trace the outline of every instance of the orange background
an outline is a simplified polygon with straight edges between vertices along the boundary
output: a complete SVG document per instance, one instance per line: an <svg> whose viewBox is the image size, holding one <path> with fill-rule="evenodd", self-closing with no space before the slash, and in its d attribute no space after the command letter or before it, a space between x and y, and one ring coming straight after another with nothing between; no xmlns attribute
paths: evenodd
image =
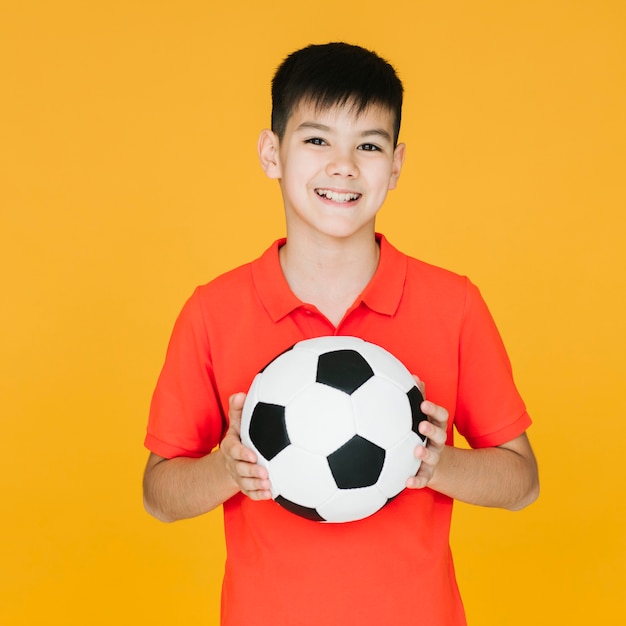
<svg viewBox="0 0 626 626"><path fill-rule="evenodd" d="M625 624L626 518L624 501L626 238L626 4L620 0L402 1L391 3L324 0L298 7L292 1L257 2L24 0L1 3L0 16L0 249L2 273L0 396L2 400L0 623L10 625L89 626L162 622L216 624L223 557L220 510L192 521L163 525L142 512L140 483L147 452L142 447L148 404L175 316L195 285L256 256L284 231L278 185L266 180L256 160L257 132L269 123L269 83L274 69L287 53L314 41L345 40L376 49L397 67L407 89L402 138L409 148L401 183L380 215L379 227L394 245L415 256L469 275L482 289L508 346L518 383L536 423L530 432L541 466L543 493L537 504L518 514L459 505L455 513L453 539L459 578L471 625Z"/></svg>

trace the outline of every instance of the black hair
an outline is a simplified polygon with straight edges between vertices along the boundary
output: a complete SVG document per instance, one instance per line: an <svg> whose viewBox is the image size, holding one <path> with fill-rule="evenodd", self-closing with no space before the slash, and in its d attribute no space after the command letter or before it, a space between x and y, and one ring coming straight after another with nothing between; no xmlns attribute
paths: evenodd
<svg viewBox="0 0 626 626"><path fill-rule="evenodd" d="M271 127L281 140L284 135L289 118L300 103L306 102L317 108L329 108L348 104L354 107L358 115L371 105L377 105L389 109L394 117L394 146L397 142L400 128L403 91L403 86L393 67L374 52L361 47L340 42L317 45L311 45L290 54L277 69L272 82L272 110Z"/></svg>

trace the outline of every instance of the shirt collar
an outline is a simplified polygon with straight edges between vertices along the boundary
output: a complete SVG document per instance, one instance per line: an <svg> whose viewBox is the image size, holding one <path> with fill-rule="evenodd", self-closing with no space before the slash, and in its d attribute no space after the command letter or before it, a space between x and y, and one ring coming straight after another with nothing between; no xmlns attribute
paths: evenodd
<svg viewBox="0 0 626 626"><path fill-rule="evenodd" d="M395 314L400 304L404 288L407 270L407 257L391 245L383 235L377 233L376 237L380 247L380 257L378 267L372 279L363 292L360 298L363 303L371 309L379 313L391 316Z"/></svg>
<svg viewBox="0 0 626 626"><path fill-rule="evenodd" d="M405 282L407 267L406 257L389 243L383 235L375 234L380 246L380 257L377 269L370 282L359 297L360 301L373 311L390 316L394 315L400 304ZM276 240L251 267L254 286L265 308L273 321L276 322L304 304L291 291L280 266L279 249L287 239Z"/></svg>
<svg viewBox="0 0 626 626"><path fill-rule="evenodd" d="M279 255L279 249L287 240L283 238L274 242L263 254L259 259L251 265L253 283L263 305L274 322L278 321L303 304L290 289L280 266Z"/></svg>

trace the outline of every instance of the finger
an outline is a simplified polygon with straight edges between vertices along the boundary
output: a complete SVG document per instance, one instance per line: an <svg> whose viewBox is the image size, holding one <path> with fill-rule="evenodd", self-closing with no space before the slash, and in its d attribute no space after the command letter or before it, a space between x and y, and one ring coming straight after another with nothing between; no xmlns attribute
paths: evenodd
<svg viewBox="0 0 626 626"><path fill-rule="evenodd" d="M433 468L438 462L440 457L441 447L433 446L429 445L427 446L419 446L415 449L414 456L422 461L422 465L420 465L420 472L428 471L427 465Z"/></svg>
<svg viewBox="0 0 626 626"><path fill-rule="evenodd" d="M434 470L440 458L439 450L436 448L418 446L415 451L416 458L420 459L421 463L417 474L406 481L406 486L411 489L420 489L426 487L429 483L434 474Z"/></svg>
<svg viewBox="0 0 626 626"><path fill-rule="evenodd" d="M410 489L421 489L427 486L432 475L432 473L427 475L418 473L417 475L409 478L406 482L406 487Z"/></svg>
<svg viewBox="0 0 626 626"><path fill-rule="evenodd" d="M421 435L423 435L427 440L429 445L434 445L441 448L447 442L447 433L444 425L440 425L424 420L418 425L418 429Z"/></svg>
<svg viewBox="0 0 626 626"><path fill-rule="evenodd" d="M430 422L444 429L447 427L448 417L448 411L444 408L435 404L432 402L425 400L420 407L423 413L428 416Z"/></svg>
<svg viewBox="0 0 626 626"><path fill-rule="evenodd" d="M257 455L253 450L242 444L237 434L233 433L231 429L222 442L221 447L224 453L234 461L237 462L241 461L250 464L256 464L258 459Z"/></svg>
<svg viewBox="0 0 626 626"><path fill-rule="evenodd" d="M238 477L243 478L250 478L268 481L267 487L269 487L269 476L267 469L260 465L241 460L235 463L235 471Z"/></svg>
<svg viewBox="0 0 626 626"><path fill-rule="evenodd" d="M259 501L264 500L268 500L272 499L271 491L267 488L257 488L254 486L248 490L245 486L241 488L242 493L251 499Z"/></svg>
<svg viewBox="0 0 626 626"><path fill-rule="evenodd" d="M230 396L229 401L229 418L232 425L233 421L236 425L239 425L241 421L241 417L245 400L246 394L242 392L238 392Z"/></svg>
<svg viewBox="0 0 626 626"><path fill-rule="evenodd" d="M270 488L270 483L267 470L261 466L247 463L238 463L236 467L237 469L237 475L236 480L242 492L249 497L256 500L266 499L270 499L272 496Z"/></svg>
<svg viewBox="0 0 626 626"><path fill-rule="evenodd" d="M229 426L229 430L236 433L238 441L240 439L241 425L243 408L246 395L243 391L230 396L229 401L229 411L228 416Z"/></svg>
<svg viewBox="0 0 626 626"><path fill-rule="evenodd" d="M239 393L232 394L229 399L229 403L231 410L242 410L245 401L246 395L244 392L237 392Z"/></svg>
<svg viewBox="0 0 626 626"><path fill-rule="evenodd" d="M434 466L430 465L429 461L434 460L429 452L426 448L421 448L415 451L415 456L421 459L420 467L417 473L406 481L406 487L413 489L419 489L427 486L434 473Z"/></svg>

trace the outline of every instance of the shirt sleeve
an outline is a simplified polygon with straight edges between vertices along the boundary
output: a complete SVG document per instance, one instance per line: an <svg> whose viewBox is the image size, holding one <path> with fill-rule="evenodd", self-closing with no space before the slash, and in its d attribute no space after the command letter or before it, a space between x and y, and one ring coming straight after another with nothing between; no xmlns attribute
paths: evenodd
<svg viewBox="0 0 626 626"><path fill-rule="evenodd" d="M467 281L466 301L459 344L459 379L455 423L460 434L464 436L472 447L477 448L501 445L522 434L532 423L513 379L511 364L499 333L491 315L479 291L471 282Z"/></svg>
<svg viewBox="0 0 626 626"><path fill-rule="evenodd" d="M226 420L216 389L211 360L211 353L208 335L203 317L199 294L197 289L184 306L175 324L169 343L164 364L151 401L145 445L150 451L165 458L171 458L179 456L198 457L206 455L217 446L225 429Z"/></svg>

